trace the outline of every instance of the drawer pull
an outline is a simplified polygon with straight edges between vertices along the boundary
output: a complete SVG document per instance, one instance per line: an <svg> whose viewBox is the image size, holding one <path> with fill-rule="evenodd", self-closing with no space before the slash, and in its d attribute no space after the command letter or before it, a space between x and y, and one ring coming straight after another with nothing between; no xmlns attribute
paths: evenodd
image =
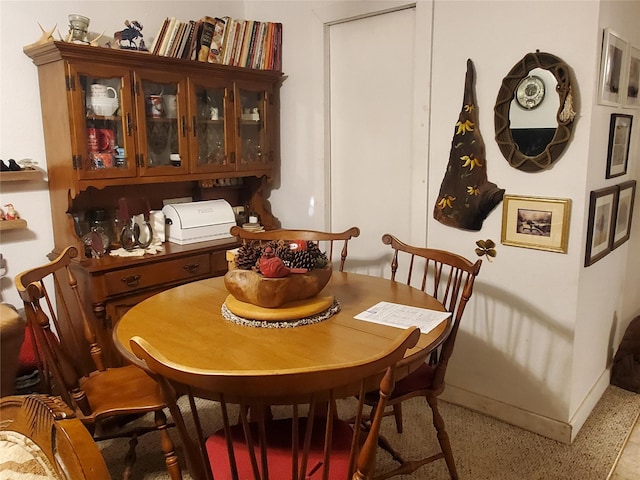
<svg viewBox="0 0 640 480"><path fill-rule="evenodd" d="M129 287L134 287L138 286L140 275L132 275L125 277L121 278L121 281L127 285Z"/></svg>
<svg viewBox="0 0 640 480"><path fill-rule="evenodd" d="M192 274L196 273L199 268L199 264L197 263L193 263L195 264L188 264L183 267L186 271Z"/></svg>

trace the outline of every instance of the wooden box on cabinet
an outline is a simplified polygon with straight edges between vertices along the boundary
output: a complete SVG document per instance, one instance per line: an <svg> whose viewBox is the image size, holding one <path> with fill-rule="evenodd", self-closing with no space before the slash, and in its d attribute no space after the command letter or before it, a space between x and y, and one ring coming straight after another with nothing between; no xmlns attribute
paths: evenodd
<svg viewBox="0 0 640 480"><path fill-rule="evenodd" d="M146 53L58 42L25 47L24 51L33 61L38 70L54 236L53 255L72 244L84 255L83 228L78 219L86 212L102 210L115 217L120 197L145 197L152 210L161 210L165 199L185 197L201 200L223 198L233 205L241 205L256 213L266 228L277 228L279 224L266 201L279 163L279 88L283 77L281 72L257 70L157 56ZM112 364L120 361L111 344L110 332L113 325L126 310L151 294L182 283L226 272L225 251L235 245L208 243L183 246L165 243L165 250L159 254L131 257L79 258L75 267L86 303L93 307L100 343ZM164 103L157 109L149 108L152 96ZM113 108L104 108L105 103L113 104Z"/></svg>

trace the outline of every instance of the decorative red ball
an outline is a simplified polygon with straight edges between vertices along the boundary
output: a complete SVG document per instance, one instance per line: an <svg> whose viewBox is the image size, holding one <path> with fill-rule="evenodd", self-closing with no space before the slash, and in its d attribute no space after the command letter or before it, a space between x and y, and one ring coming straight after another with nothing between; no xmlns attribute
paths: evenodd
<svg viewBox="0 0 640 480"><path fill-rule="evenodd" d="M290 243L290 249L294 251L303 251L307 250L307 242L303 240L295 240Z"/></svg>

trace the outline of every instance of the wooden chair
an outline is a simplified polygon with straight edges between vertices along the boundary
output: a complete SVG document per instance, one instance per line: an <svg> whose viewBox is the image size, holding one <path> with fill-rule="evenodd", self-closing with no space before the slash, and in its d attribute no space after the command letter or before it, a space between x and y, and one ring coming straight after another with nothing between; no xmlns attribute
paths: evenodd
<svg viewBox="0 0 640 480"><path fill-rule="evenodd" d="M403 358L406 349L416 345L420 332L414 327L401 332L388 348L362 363L337 365L329 369L299 369L256 376L253 372L217 372L214 365L208 370L190 368L180 364L181 359L167 358L141 337L133 337L130 343L133 351L159 378L173 417L180 432L192 477L196 479L281 479L304 480L310 479L359 480L372 478L382 413L387 398L393 388L395 364ZM223 424L222 429L205 438L194 398L198 394L220 402ZM374 385L378 387L379 415L374 415L368 435L361 429L364 393ZM360 394L354 424L338 419L336 400L350 397ZM189 433L178 405L176 391L188 391L195 428L195 436ZM287 418L273 420L267 413L273 405L286 405ZM239 406L239 422L232 426L229 416L231 406ZM254 415L249 417L249 408Z"/></svg>
<svg viewBox="0 0 640 480"><path fill-rule="evenodd" d="M243 243L250 241L256 241L262 243L274 240L301 240L312 241L322 248L327 247L327 256L330 261L333 257L334 247L334 243L341 244L339 271L343 271L348 252L348 244L349 240L360 235L360 229L357 227L352 227L345 231L338 233L308 230L291 230L285 229L269 230L261 232L255 232L249 231L237 226L234 226L229 230L232 235L240 238Z"/></svg>
<svg viewBox="0 0 640 480"><path fill-rule="evenodd" d="M394 414L398 433L402 433L402 402L415 397L425 397L433 412L433 421L442 452L424 459L407 461L387 443L383 443L384 448L389 450L400 465L396 470L375 478L380 479L402 474L408 474L427 463L444 458L452 479L458 478L453 455L444 422L438 410L437 398L444 390L446 369L453 350L459 326L467 303L472 294L474 282L483 261L478 260L474 263L459 255L446 251L417 247L403 243L391 234L384 234L381 241L386 245L390 245L394 251L391 266L391 279L396 281L396 275L402 256L407 261L408 269L406 284L412 283L416 259L423 259L424 267L416 267L416 280L420 280L422 290L439 300L452 315L452 323L448 336L437 350L431 353L427 363L422 364L415 372L397 382L393 392L387 402L387 407L393 409L384 415ZM368 394L366 400L368 404L375 405L377 401L374 395Z"/></svg>
<svg viewBox="0 0 640 480"><path fill-rule="evenodd" d="M23 301L28 324L32 326L38 350L42 358L43 384L49 385L53 394L58 394L97 440L119 437L131 437L131 448L126 460L125 478L129 477L135 457L136 436L152 431L159 431L161 438L161 446L167 468L172 479L180 479L180 472L173 444L167 430L167 421L163 410L166 406L159 385L147 372L134 365L105 369L100 346L92 325L82 303L76 279L70 267L72 260L79 253L75 247L68 247L52 262L19 274L14 278L19 295ZM133 429L126 428L127 421L152 411L155 417L154 424ZM83 353L82 348L86 345L96 368L90 372L83 372L79 360ZM52 283L54 288L56 309L47 289Z"/></svg>
<svg viewBox="0 0 640 480"><path fill-rule="evenodd" d="M101 452L82 423L59 397L34 394L27 396L7 396L0 399L0 469L3 478L42 478L62 480L107 480L111 478Z"/></svg>

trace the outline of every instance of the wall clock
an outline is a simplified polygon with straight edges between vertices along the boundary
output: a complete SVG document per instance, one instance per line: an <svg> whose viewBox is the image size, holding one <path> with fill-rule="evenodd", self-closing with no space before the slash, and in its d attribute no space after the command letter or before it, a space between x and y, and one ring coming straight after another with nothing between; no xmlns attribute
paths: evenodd
<svg viewBox="0 0 640 480"><path fill-rule="evenodd" d="M527 76L521 80L516 89L516 100L520 106L528 110L536 108L543 101L545 94L545 89L543 80L537 76Z"/></svg>

